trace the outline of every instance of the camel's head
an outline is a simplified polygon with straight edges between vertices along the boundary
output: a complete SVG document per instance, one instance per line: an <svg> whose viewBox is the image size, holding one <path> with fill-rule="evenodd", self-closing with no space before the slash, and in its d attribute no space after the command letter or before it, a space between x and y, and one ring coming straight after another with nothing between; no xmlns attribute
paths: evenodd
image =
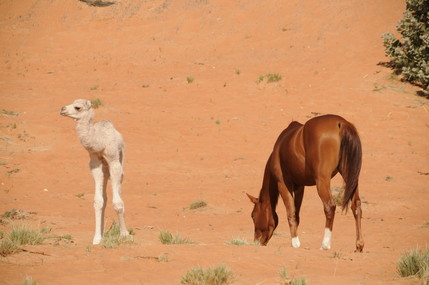
<svg viewBox="0 0 429 285"><path fill-rule="evenodd" d="M91 109L92 107L91 101L83 99L76 99L72 104L62 107L60 114L64 116L67 116L72 118L78 120L86 116Z"/></svg>
<svg viewBox="0 0 429 285"><path fill-rule="evenodd" d="M278 224L278 217L275 211L273 211L270 204L264 203L257 198L250 195L246 193L252 203L254 203L254 207L251 216L254 223L255 228L254 235L254 241L259 243L265 246L271 238Z"/></svg>

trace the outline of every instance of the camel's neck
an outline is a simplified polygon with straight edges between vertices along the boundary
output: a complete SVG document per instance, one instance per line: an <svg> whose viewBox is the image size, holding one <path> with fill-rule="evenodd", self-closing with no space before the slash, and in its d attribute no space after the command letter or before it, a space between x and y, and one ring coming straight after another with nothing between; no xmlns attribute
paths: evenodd
<svg viewBox="0 0 429 285"><path fill-rule="evenodd" d="M93 122L94 113L92 109L90 109L85 116L81 118L76 121L76 127L78 135L83 146L86 148L91 144L92 133L93 127Z"/></svg>

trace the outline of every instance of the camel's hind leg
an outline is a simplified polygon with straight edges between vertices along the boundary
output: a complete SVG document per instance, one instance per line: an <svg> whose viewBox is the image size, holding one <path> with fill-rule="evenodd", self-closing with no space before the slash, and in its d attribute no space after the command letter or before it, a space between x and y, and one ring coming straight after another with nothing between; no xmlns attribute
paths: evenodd
<svg viewBox="0 0 429 285"><path fill-rule="evenodd" d="M361 201L359 195L358 187L352 199L351 209L352 209L355 220L356 226L356 252L362 252L364 246L364 242L362 234L361 225L362 212L361 207Z"/></svg>
<svg viewBox="0 0 429 285"><path fill-rule="evenodd" d="M94 204L95 216L95 232L93 240L93 244L99 244L101 241L104 229L104 215L106 204L106 191L107 181L109 177L109 173L107 167L103 163L101 159L95 154L90 154L90 166L91 172L93 176L95 184Z"/></svg>
<svg viewBox="0 0 429 285"><path fill-rule="evenodd" d="M121 188L123 172L122 164L119 160L109 161L109 167L113 194L113 198L112 200L114 209L118 216L120 231L121 236L128 236L129 233L126 227L124 216L124 203L121 197Z"/></svg>

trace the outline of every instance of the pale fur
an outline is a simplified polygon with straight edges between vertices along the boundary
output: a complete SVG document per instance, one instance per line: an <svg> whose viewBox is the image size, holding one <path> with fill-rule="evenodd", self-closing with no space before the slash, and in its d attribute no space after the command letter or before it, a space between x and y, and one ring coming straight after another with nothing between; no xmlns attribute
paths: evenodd
<svg viewBox="0 0 429 285"><path fill-rule="evenodd" d="M77 99L72 104L65 106L61 109L61 115L67 116L75 119L77 132L79 138L84 148L89 152L90 160L90 169L95 182L95 188L94 203L96 224L95 229L95 234L93 240L93 244L99 244L103 236L104 224L104 213L106 205L106 190L107 182L110 176L112 186L113 196L112 200L114 209L117 213L119 222L121 236L126 236L129 234L125 224L124 215L124 203L121 197L121 187L123 176L124 155L125 147L124 141L120 133L116 130L111 122L107 120L103 120L93 124L94 111L89 100Z"/></svg>

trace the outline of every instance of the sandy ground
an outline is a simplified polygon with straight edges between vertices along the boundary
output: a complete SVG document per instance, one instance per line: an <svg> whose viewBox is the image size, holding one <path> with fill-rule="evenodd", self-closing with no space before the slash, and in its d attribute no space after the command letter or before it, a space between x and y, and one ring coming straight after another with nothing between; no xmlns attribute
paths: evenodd
<svg viewBox="0 0 429 285"><path fill-rule="evenodd" d="M428 246L429 229L425 224L429 219L429 107L427 99L415 95L418 88L401 82L379 63L386 61L381 35L394 29L405 8L405 0L300 1L120 0L107 8L91 7L80 1L24 0L2 0L0 4L0 109L15 112L0 115L0 214L13 208L35 213L28 218L0 226L2 232L7 233L13 225L23 224L35 228L51 227L54 235L71 235L74 242L54 244L48 241L42 245L25 247L28 251L0 258L0 284L19 284L28 275L41 284L177 284L190 268L225 265L234 272L234 284L280 284L279 272L284 266L291 277L305 277L309 284L414 284L418 280L400 278L395 271L396 262L405 250ZM279 133L293 120L304 122L316 114L337 113L355 124L360 133L364 151L360 185L363 202L363 232L366 243L363 254L354 253L355 231L353 215L337 210L331 251L319 251L323 235L324 219L322 204L314 187L306 187L299 233L302 244L301 249L292 249L283 204L278 207L280 225L267 247L251 245L236 246L228 244L234 237L253 241L253 224L250 218L252 205L244 193L258 194L266 160ZM59 109L77 98L100 99L105 105L96 110L96 119L110 119L125 138L127 149L123 197L125 202L127 227L135 229L135 244L108 250L91 244L94 230L93 183L88 167L88 154L79 143L73 120L59 116ZM190 245L162 245L157 237L162 229L195 241ZM259 76L277 72L283 78L275 83L258 82ZM106 228L117 218L109 200L106 212ZM189 205L200 198L209 205L199 210L190 210ZM341 186L341 179L334 179L333 185Z"/></svg>

